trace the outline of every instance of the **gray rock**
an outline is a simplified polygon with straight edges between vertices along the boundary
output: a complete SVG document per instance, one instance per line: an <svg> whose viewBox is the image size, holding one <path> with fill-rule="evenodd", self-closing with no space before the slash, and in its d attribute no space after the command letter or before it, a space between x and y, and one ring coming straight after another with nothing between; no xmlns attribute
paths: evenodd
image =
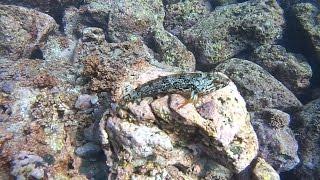
<svg viewBox="0 0 320 180"><path fill-rule="evenodd" d="M135 116L138 121L153 122L154 122L156 118L155 117L153 113L149 104L151 103L147 100L142 100L139 104L133 103L128 105L128 108L133 115Z"/></svg>
<svg viewBox="0 0 320 180"><path fill-rule="evenodd" d="M75 151L76 155L77 155L83 158L94 158L99 156L100 154L101 156L102 150L99 145L98 145L94 143L90 142L88 143L87 143L82 146L78 147Z"/></svg>
<svg viewBox="0 0 320 180"><path fill-rule="evenodd" d="M291 53L287 52L285 48L279 45L265 45L257 48L254 52L251 60L259 65L271 74L278 80L284 84L288 89L295 93L301 93L304 89L308 88L312 74L311 66L307 63L305 58L301 55Z"/></svg>
<svg viewBox="0 0 320 180"><path fill-rule="evenodd" d="M194 71L195 69L196 64L196 60L193 54L189 51L187 49L183 43L176 37L163 29L159 29L161 30L155 30L154 33L153 38L155 47L154 50L155 52L159 53L161 62L162 61L168 65L178 67L186 71Z"/></svg>
<svg viewBox="0 0 320 180"><path fill-rule="evenodd" d="M15 58L25 57L29 58L31 55L33 50L37 49L44 41L48 36L51 33L56 30L58 26L53 18L46 14L39 12L35 10L25 8L17 6L5 5L0 5L0 56L7 56L14 59Z"/></svg>
<svg viewBox="0 0 320 180"><path fill-rule="evenodd" d="M91 22L95 22L95 26L101 28L106 29L109 20L110 13L116 5L118 1L114 1L96 0L89 0L86 5L80 7L80 13L83 19L86 23L87 24L94 24Z"/></svg>
<svg viewBox="0 0 320 180"><path fill-rule="evenodd" d="M182 38L185 43L192 51L200 62L204 64L210 63L215 64L230 58L245 50L259 46L259 45L272 43L281 37L282 31L282 27L284 23L283 14L282 10L277 3L276 0L262 0L260 1L252 1L231 5L223 6L216 9L207 17L202 19L195 25L183 32Z"/></svg>
<svg viewBox="0 0 320 180"><path fill-rule="evenodd" d="M320 121L320 99L316 99L303 107L302 111L298 113L296 118L294 122L293 121L295 132L297 135L296 137L299 143L299 150L302 163L300 167L296 171L300 177L302 176L308 179L315 179L320 176L320 149L319 145L320 137L320 127L319 129Z"/></svg>
<svg viewBox="0 0 320 180"><path fill-rule="evenodd" d="M103 43L101 42L105 41L105 37L104 34L103 29L94 27L90 27L83 29L82 36L83 34L83 41L94 41L99 43Z"/></svg>
<svg viewBox="0 0 320 180"><path fill-rule="evenodd" d="M122 0L116 1L112 1L97 0L89 2L89 4L81 8L86 13L90 15L99 26L100 27L105 29L108 22L108 36L112 42L119 42L129 40L137 35L139 36L148 33L149 29L154 29L157 27L162 27L162 24L164 16L164 11L162 1L158 0L152 1L145 1L141 0L135 1L131 0L127 1Z"/></svg>
<svg viewBox="0 0 320 180"><path fill-rule="evenodd" d="M280 82L263 69L263 68L252 62L245 60L233 58L218 65L216 69L217 70L229 76L235 83L239 89L240 92L246 101L248 109L252 111L261 109L266 108L274 108L284 110L292 110L296 108L301 107L301 102L296 98L294 94L290 91Z"/></svg>
<svg viewBox="0 0 320 180"><path fill-rule="evenodd" d="M221 6L230 4L234 4L237 3L237 0L212 0L212 4L215 6Z"/></svg>
<svg viewBox="0 0 320 180"><path fill-rule="evenodd" d="M30 176L31 176L36 179L40 179L44 178L44 171L41 169L37 169L33 170L30 174Z"/></svg>
<svg viewBox="0 0 320 180"><path fill-rule="evenodd" d="M45 0L47 1L39 0L2 0L1 2L5 3L6 4L18 5L20 6L31 7L40 10L41 12L48 13L52 16L53 16L57 15L57 11L62 9L68 6L77 6L81 4L83 2L79 0Z"/></svg>
<svg viewBox="0 0 320 180"><path fill-rule="evenodd" d="M45 170L47 167L47 165L40 156L37 155L30 152L25 151L21 151L20 153L15 156L12 162L11 175L18 179L22 179L20 180L32 178L37 179L43 179L45 174Z"/></svg>
<svg viewBox="0 0 320 180"><path fill-rule="evenodd" d="M2 83L1 86L1 90L6 93L8 94L12 93L15 87L15 83L13 82L9 82L11 81L7 82L9 81Z"/></svg>
<svg viewBox="0 0 320 180"><path fill-rule="evenodd" d="M61 62L66 61L64 62L69 62L72 60L74 51L77 41L72 37L57 35L56 36L55 34L48 37L46 42L42 49L43 54L43 58L48 62L56 62L60 61Z"/></svg>
<svg viewBox="0 0 320 180"><path fill-rule="evenodd" d="M181 33L185 30L191 27L197 23L200 20L206 16L210 14L211 6L208 0L185 0L187 1L182 1L175 3L168 3L165 8L166 13L164 21L164 25L165 29L169 31L171 33L176 36L181 37Z"/></svg>
<svg viewBox="0 0 320 180"><path fill-rule="evenodd" d="M76 35L81 34L83 28L84 28L82 23L83 17L81 17L80 12L80 10L74 7L70 7L66 9L65 10L64 15L62 20L63 20L64 27L64 32L67 37L72 38L76 38Z"/></svg>
<svg viewBox="0 0 320 180"><path fill-rule="evenodd" d="M259 112L252 113L252 117L251 122L254 128L258 138L260 149L259 147L260 154L273 168L279 172L289 171L295 167L300 161L298 154L298 144L291 129L288 127L290 120L289 114L283 112L275 109L265 109Z"/></svg>
<svg viewBox="0 0 320 180"><path fill-rule="evenodd" d="M319 10L316 6L310 3L300 3L293 6L292 11L296 19L298 24L302 29L301 28L302 33L306 34L306 37L302 40L306 41L303 43L307 43L314 49L310 51L313 53L315 53L316 59L311 59L313 60L317 63L320 64L320 41L319 43L320 33L319 35L320 26L318 22ZM308 42L311 41L311 43Z"/></svg>
<svg viewBox="0 0 320 180"><path fill-rule="evenodd" d="M141 0L137 1L111 2L96 0L98 1L93 1L87 5L82 7L83 15L90 14L96 23L97 22L99 27L107 32L107 40L110 41L119 43L125 41L133 41L141 39L144 39L147 44L159 55L159 60L170 66L175 66L187 71L194 71L195 67L195 59L193 55L184 45L179 39L168 32L163 27L164 11L162 3L160 0L146 2ZM108 23L107 28L106 23Z"/></svg>

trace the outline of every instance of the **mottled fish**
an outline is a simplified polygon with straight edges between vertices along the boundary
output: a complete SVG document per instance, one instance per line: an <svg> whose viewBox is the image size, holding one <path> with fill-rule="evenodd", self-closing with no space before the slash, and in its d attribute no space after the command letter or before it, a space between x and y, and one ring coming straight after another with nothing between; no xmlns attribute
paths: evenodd
<svg viewBox="0 0 320 180"><path fill-rule="evenodd" d="M175 93L188 96L197 95L203 95L224 87L229 84L229 79L221 74L216 73L196 72L190 73L185 73L169 75L160 77L150 81L138 87L134 90L123 97L123 102L128 102L137 100L142 98L151 96L154 97L161 94L171 94Z"/></svg>

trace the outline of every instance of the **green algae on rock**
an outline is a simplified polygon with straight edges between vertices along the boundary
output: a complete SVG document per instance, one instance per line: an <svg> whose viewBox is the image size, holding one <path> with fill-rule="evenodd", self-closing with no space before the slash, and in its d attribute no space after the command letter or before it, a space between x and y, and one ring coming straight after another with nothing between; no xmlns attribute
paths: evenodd
<svg viewBox="0 0 320 180"><path fill-rule="evenodd" d="M124 41L129 39L126 38L133 34L138 35L143 35L147 33L150 29L154 29L161 28L164 17L164 11L162 1L159 0L151 1L144 0L132 1L119 0L118 2L112 2L110 17L108 25L109 29L108 30L110 37L113 42L119 42Z"/></svg>
<svg viewBox="0 0 320 180"><path fill-rule="evenodd" d="M302 33L305 35L306 39L302 39L307 42L303 42L312 48L307 50L311 52L312 54L313 52L316 58L314 61L319 64L320 64L320 48L319 37L320 37L319 33L320 29L319 20L319 15L320 13L318 8L314 5L310 3L300 3L295 5L292 9L294 16L296 19L299 26L302 30ZM309 40L310 43L308 43Z"/></svg>
<svg viewBox="0 0 320 180"><path fill-rule="evenodd" d="M176 37L163 29L159 29L161 30L155 30L152 34L153 37L150 38L154 41L154 51L159 54L161 62L162 62L168 65L178 67L186 71L193 71L195 70L196 60L191 52L187 50L187 49L183 43Z"/></svg>
<svg viewBox="0 0 320 180"><path fill-rule="evenodd" d="M166 16L165 14L164 25L165 29L174 35L180 38L182 34L181 33L185 30L191 27L195 24L200 20L210 14L211 6L208 0L185 0L187 1L182 1L175 3L170 3L165 6Z"/></svg>
<svg viewBox="0 0 320 180"><path fill-rule="evenodd" d="M286 110L291 111L302 106L301 102L297 98L294 94L285 87L282 83L277 80L270 74L258 65L252 62L245 60L234 58L221 63L217 66L216 70L226 74L230 79L234 81L245 100L247 104L247 108L251 111L253 111L265 108L274 108L282 110Z"/></svg>
<svg viewBox="0 0 320 180"><path fill-rule="evenodd" d="M231 5L223 6L215 9L209 16L202 19L196 24L184 32L182 36L183 41L187 46L192 51L199 62L205 64L209 63L212 64L216 64L232 57L240 53L241 52L258 46L264 44L272 43L280 38L282 34L282 27L284 24L283 12L282 10L275 0L263 0L261 1L252 1Z"/></svg>
<svg viewBox="0 0 320 180"><path fill-rule="evenodd" d="M271 165L270 165L262 158L258 157L254 166L253 171L252 173L255 180L280 180L280 177L278 173L273 169Z"/></svg>
<svg viewBox="0 0 320 180"><path fill-rule="evenodd" d="M319 157L320 152L319 148L320 132L320 98L310 102L303 107L302 111L298 113L294 121L294 130L297 134L297 139L299 143L300 152L302 164L295 170L297 175L305 177L308 179L314 179L314 177L319 177L320 171L319 166L320 168L320 155Z"/></svg>
<svg viewBox="0 0 320 180"><path fill-rule="evenodd" d="M87 5L82 7L83 11L90 14L93 19L99 24L99 27L103 28L107 33L107 37L108 41L120 43L121 42L130 41L136 39L143 39L149 47L159 54L159 60L169 65L179 67L183 70L192 71L195 69L195 59L192 53L181 43L179 39L168 32L163 28L164 10L161 1L152 1L152 3L143 0L139 1L122 1L116 2L94 1ZM100 17L106 17L103 19Z"/></svg>
<svg viewBox="0 0 320 180"><path fill-rule="evenodd" d="M278 80L285 85L288 89L297 94L301 93L304 90L309 87L310 81L312 74L311 67L303 56L298 54L288 53L285 48L279 45L265 45L257 48L252 55L251 60L259 65L271 74Z"/></svg>

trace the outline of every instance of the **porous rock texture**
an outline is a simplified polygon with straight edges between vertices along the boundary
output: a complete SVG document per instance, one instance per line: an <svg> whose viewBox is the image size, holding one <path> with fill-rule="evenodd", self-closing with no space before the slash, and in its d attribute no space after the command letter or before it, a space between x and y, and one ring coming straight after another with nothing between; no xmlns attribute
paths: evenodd
<svg viewBox="0 0 320 180"><path fill-rule="evenodd" d="M230 77L234 81L242 95L246 100L248 109L253 111L258 110L264 108L275 108L285 110L289 110L293 108L301 107L301 103L290 90L289 90L280 82L276 79L264 69L258 65L249 61L241 59L233 58L222 63L217 66L216 70L224 73Z"/></svg>
<svg viewBox="0 0 320 180"><path fill-rule="evenodd" d="M0 8L0 55L4 57L24 58L28 58L32 56L32 52L45 41L49 34L57 28L57 25L53 18L48 15L34 10L21 7L17 6L11 6L1 5Z"/></svg>
<svg viewBox="0 0 320 180"><path fill-rule="evenodd" d="M299 112L296 118L294 123L296 128L294 129L297 134L297 139L299 143L300 153L302 164L297 168L296 173L297 175L305 177L309 179L316 179L319 175L320 171L319 170L319 166L320 160L318 155L320 152L318 147L319 145L319 128L320 114L319 116L320 110L320 99L315 99L317 100L312 101L304 106L301 112Z"/></svg>
<svg viewBox="0 0 320 180"><path fill-rule="evenodd" d="M256 163L253 170L253 178L256 180L266 180L270 179L275 180L280 180L280 176L279 175L264 159L259 157L258 159L257 157Z"/></svg>
<svg viewBox="0 0 320 180"><path fill-rule="evenodd" d="M297 54L288 53L285 48L279 45L265 45L257 48L254 52L252 57L252 61L256 63L262 67L282 83L290 90L295 93L300 93L309 87L312 74L311 66L307 62L305 58L301 55Z"/></svg>
<svg viewBox="0 0 320 180"><path fill-rule="evenodd" d="M307 47L312 48L311 52L315 54L316 59L313 60L319 63L320 61L320 56L319 51L320 45L318 40L319 36L319 28L320 28L318 20L319 9L314 5L311 3L299 3L295 5L294 5L292 9L294 16L296 19L298 24L301 29L303 34L305 35L306 41L310 41L309 42Z"/></svg>
<svg viewBox="0 0 320 180"><path fill-rule="evenodd" d="M283 12L275 0L263 0L261 1L252 1L224 6L217 8L207 17L200 20L193 26L183 32L182 39L193 52L200 63L207 64L216 64L232 57L247 49L256 47L263 44L273 43L282 36L282 26L284 25Z"/></svg>
<svg viewBox="0 0 320 180"><path fill-rule="evenodd" d="M252 116L251 121L255 130L257 134L260 147L259 150L262 157L275 169L279 172L289 171L299 164L300 160L298 156L298 143L295 139L293 131L289 128L290 118L289 114L283 112L279 110L273 109L265 109L258 112L253 113Z"/></svg>

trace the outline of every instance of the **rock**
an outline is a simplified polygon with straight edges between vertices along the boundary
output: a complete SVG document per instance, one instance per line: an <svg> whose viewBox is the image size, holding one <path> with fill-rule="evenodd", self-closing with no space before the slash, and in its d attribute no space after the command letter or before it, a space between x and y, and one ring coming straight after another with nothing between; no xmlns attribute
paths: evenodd
<svg viewBox="0 0 320 180"><path fill-rule="evenodd" d="M122 179L126 177L138 177L143 179L153 177L169 177L173 179L182 178L194 178L198 177L205 178L205 177L209 178L218 177L222 179L230 179L232 175L231 171L212 160L211 158L203 157L200 148L196 144L194 148L192 144L187 147L178 147L180 146L171 147L170 150L165 150L159 146L159 145L153 148L153 155L142 158L136 154L135 155L136 150L132 150L137 146L140 150L151 145L149 140L156 138L155 135L138 137L137 134L131 134L135 136L121 134L123 135L118 134L117 136L113 137L118 143L114 147L124 146L128 153L122 151L119 153L122 160L126 162L126 166L118 166L117 177ZM131 126L135 126L136 131L144 129L145 134L149 132L144 126L139 125L139 126L131 124ZM147 145L140 146L136 140L136 138L146 139L142 142L147 143ZM171 134L170 141L174 141L178 144L181 140L175 138ZM107 128L107 131L113 130L111 135L115 135L113 128ZM125 136L129 137L131 141L123 141ZM116 121L110 122L110 118L109 117L108 124ZM159 137L164 132L160 132ZM167 142L161 140L158 142ZM153 160L152 160L148 157L153 157ZM120 124L128 124L127 122ZM137 171L132 171L133 168ZM131 143L133 146L129 147ZM116 151L120 149L117 147Z"/></svg>
<svg viewBox="0 0 320 180"><path fill-rule="evenodd" d="M229 146L225 147L223 151L225 151L222 156L218 157L220 163L221 162L225 161L226 162L221 164L229 164L225 166L232 170L232 172L239 173L240 171L245 169L256 156L258 151L258 140L256 135L249 121L249 116L248 119L245 124L241 127L239 133L235 136L234 140ZM217 154L215 152L211 153L208 153L209 155L214 156Z"/></svg>
<svg viewBox="0 0 320 180"><path fill-rule="evenodd" d="M36 101L38 94L39 96L39 91L36 90L31 88L18 88L13 95L16 99L16 100L12 106L12 114L21 116L22 117L26 120L30 118L30 113L32 106L32 104ZM15 125L10 126L13 128L14 126Z"/></svg>
<svg viewBox="0 0 320 180"><path fill-rule="evenodd" d="M102 150L99 145L98 145L94 143L88 142L90 143L87 143L82 146L78 147L75 151L76 155L77 155L83 158L94 158L99 156L100 154L101 156Z"/></svg>
<svg viewBox="0 0 320 180"><path fill-rule="evenodd" d="M162 30L156 30L153 35L154 43L155 49L154 47L155 52L159 53L159 54L161 61L168 65L172 66L179 67L183 70L188 71L194 71L195 69L196 61L193 55L185 46L178 38L166 31L161 29ZM174 47L176 48L171 48Z"/></svg>
<svg viewBox="0 0 320 180"><path fill-rule="evenodd" d="M263 110L256 112L255 113L254 117L258 118L262 118L263 121L270 127L275 129L279 129L284 127L288 127L290 122L290 115L286 113L276 109L263 109ZM255 121L254 119L253 121Z"/></svg>
<svg viewBox="0 0 320 180"><path fill-rule="evenodd" d="M116 3L111 2L99 1L94 2L90 3L91 7L91 12L89 11L98 23L101 24L106 25L106 22L108 22L108 33L109 37L112 42L119 42L123 41L130 40L132 36L142 36L147 33L148 33L149 29L155 29L159 27L162 27L162 23L164 18L164 11L162 1L158 0L152 1L146 1L142 0L134 1L133 0L127 1L122 0ZM104 17L108 18L108 21L102 18ZM94 7L92 4L94 3Z"/></svg>
<svg viewBox="0 0 320 180"><path fill-rule="evenodd" d="M127 122L123 122L119 119L110 117L107 121L107 128L108 134L112 133L112 137L118 141L118 144L128 151L132 153L135 158L139 157L143 157L145 158L154 154L157 150L159 148L165 151L171 151L173 147L169 136L156 127L138 126L134 124Z"/></svg>
<svg viewBox="0 0 320 180"><path fill-rule="evenodd" d="M0 16L1 14L0 23L0 55L5 57L9 57L13 59L24 57L29 58L36 49L43 43L50 33L54 32L58 27L54 19L46 14L30 9L25 8L17 6L5 5L0 5Z"/></svg>
<svg viewBox="0 0 320 180"><path fill-rule="evenodd" d="M320 150L319 145L320 135L319 131L320 117L319 113L320 111L320 99L317 99L307 104L303 107L302 111L298 113L296 118L293 123L295 131L297 135L296 137L299 143L299 149L301 161L302 162L301 166L297 168L296 172L300 177L304 177L307 179L317 179L314 177L319 177L320 171L319 166L320 168L320 156L319 158Z"/></svg>
<svg viewBox="0 0 320 180"><path fill-rule="evenodd" d="M310 94L311 100L314 100L320 98L320 88L315 88L311 90Z"/></svg>
<svg viewBox="0 0 320 180"><path fill-rule="evenodd" d="M161 118L160 125L165 129L182 135L184 139L194 139L200 135L199 139L208 147L204 147L204 151L210 156L212 154L216 161L227 167L234 172L239 172L249 165L251 161L255 156L257 152L258 144L256 136L250 124L248 115L245 107L245 103L232 82L228 86L201 97L196 105L189 104L183 105L187 100L180 95L175 94L171 95L170 99L166 96L155 100L151 105L158 118ZM246 139L246 141L240 142L236 139ZM246 152L242 150L246 148ZM224 76L222 74L217 75Z"/></svg>
<svg viewBox="0 0 320 180"><path fill-rule="evenodd" d="M221 109L218 109L217 106L221 105L221 101L227 101L221 97L220 103L218 99L212 100L208 98L206 104L211 103L216 107L200 107L201 108L214 109L211 111L214 111L211 117L205 119L200 115L195 107L191 104L183 105L186 99L179 95L171 95L170 107L177 115L176 120L180 118L184 125L191 126L200 130L205 136L209 137L212 144L221 144L226 147L234 138L235 134L237 134L241 126L245 121L246 116L239 118L233 118L227 116L233 113L227 114L221 115ZM231 105L234 102L230 102ZM226 120L229 118L229 121Z"/></svg>
<svg viewBox="0 0 320 180"><path fill-rule="evenodd" d="M173 168L175 163L180 165L180 169L184 167L186 168L190 167L190 168L186 170L192 172L187 175L188 176L184 175L181 171L177 170L174 170L171 165L167 168L169 173L173 179L178 179L178 177L190 178L194 178L199 177L203 179L217 179L226 180L231 178L233 174L232 173L232 172L223 166L214 161L210 158L199 157L189 152L193 150L192 149L190 144L189 149L189 150L185 149L177 148L173 150L172 156L169 161L169 164L173 164Z"/></svg>
<svg viewBox="0 0 320 180"><path fill-rule="evenodd" d="M51 88L55 87L58 83L58 80L53 76L51 75L53 74L45 73L41 73L37 75L36 75L32 81L32 85L35 87L40 88Z"/></svg>
<svg viewBox="0 0 320 180"><path fill-rule="evenodd" d="M37 169L33 170L30 174L30 176L36 179L42 179L44 176L44 171L40 169Z"/></svg>
<svg viewBox="0 0 320 180"><path fill-rule="evenodd" d="M214 6L222 6L230 4L234 4L237 3L237 0L213 0L212 3Z"/></svg>
<svg viewBox="0 0 320 180"><path fill-rule="evenodd" d="M155 100L151 103L151 107L155 115L161 120L158 122L162 124L162 121L164 121L162 127L165 123L166 124L170 122L174 120L173 119L170 108L169 107L169 96L168 95L164 96Z"/></svg>
<svg viewBox="0 0 320 180"><path fill-rule="evenodd" d="M188 0L186 1L182 1L174 3L169 1L165 7L166 16L165 14L164 25L165 29L169 31L172 34L179 37L180 38L182 34L181 33L185 30L191 27L197 23L200 20L209 14L211 9L211 6L208 0Z"/></svg>
<svg viewBox="0 0 320 180"><path fill-rule="evenodd" d="M257 158L256 162L253 169L253 176L255 180L280 180L280 177L278 173L263 159L259 157L260 158Z"/></svg>
<svg viewBox="0 0 320 180"><path fill-rule="evenodd" d="M231 171L223 166L220 165L209 160L205 160L203 163L203 164L207 169L207 171L204 177L202 178L207 179L215 179L226 180L231 179L233 174L232 173ZM207 166L209 167L206 167Z"/></svg>
<svg viewBox="0 0 320 180"><path fill-rule="evenodd" d="M152 111L150 106L149 105L150 102L148 100L144 99L139 104L139 105L135 103L133 104L129 104L128 107L130 111L131 111L138 121L153 122L154 122L156 118L155 117Z"/></svg>
<svg viewBox="0 0 320 180"><path fill-rule="evenodd" d="M74 40L73 37L68 38L68 37L60 35L52 35L50 36L49 36L45 44L42 49L43 55L42 55L46 62L50 63L55 63L60 61L60 63L64 63L66 64L71 61L74 55L74 50L76 46L78 40Z"/></svg>
<svg viewBox="0 0 320 180"><path fill-rule="evenodd" d="M81 16L86 23L92 26L95 24L94 27L98 27L104 29L106 29L107 28L110 15L110 13L116 6L119 1L115 2L100 0L91 0L86 2L87 4L80 7L79 11L81 15Z"/></svg>
<svg viewBox="0 0 320 180"><path fill-rule="evenodd" d="M79 96L75 104L75 108L82 110L88 109L91 108L94 103L91 102L96 102L96 100L97 96L93 95L83 94Z"/></svg>
<svg viewBox="0 0 320 180"><path fill-rule="evenodd" d="M317 22L318 20L319 9L314 5L310 3L300 3L298 4L293 6L292 11L296 19L298 24L301 29L300 36L302 32L306 37L304 37L305 42L308 46L310 53L314 54L316 58L317 59L313 59L314 62L318 64L320 63L320 44L318 40L320 36L318 32L320 27Z"/></svg>
<svg viewBox="0 0 320 180"><path fill-rule="evenodd" d="M234 58L224 62L217 66L216 70L226 74L228 76L234 81L242 95L246 101L248 109L253 111L265 108L274 108L282 110L292 110L302 106L301 102L296 98L294 94L290 91L281 83L272 76L262 68L256 64L246 60L238 59Z"/></svg>
<svg viewBox="0 0 320 180"><path fill-rule="evenodd" d="M102 138L103 139L107 140L108 138L108 137L105 133L104 135L106 135L106 136L101 137L101 133L99 125L100 125L99 122L101 121L96 121L92 124L88 127L89 128L84 129L84 137L86 141L94 142L94 143L98 144L102 142ZM104 130L103 132L105 132Z"/></svg>
<svg viewBox="0 0 320 180"><path fill-rule="evenodd" d="M30 179L28 178L43 179L45 176L45 171L47 166L43 159L37 155L30 152L25 151L21 151L18 155L15 156L13 161L12 164L11 175L18 179Z"/></svg>
<svg viewBox="0 0 320 180"><path fill-rule="evenodd" d="M8 82L3 82L1 85L1 90L5 93L9 94L13 92L15 88L15 83L14 82L10 82L6 81Z"/></svg>
<svg viewBox="0 0 320 180"><path fill-rule="evenodd" d="M117 176L122 178L135 176L138 172L138 177L146 177L142 175L149 171L156 176L164 170L170 170L172 177L196 177L185 173L189 169L199 177L216 177L220 173L221 177L229 177L232 172L239 172L248 166L257 154L258 142L255 134L249 120L249 116L246 110L244 101L237 90L234 84L232 83L205 96L201 96L196 106L189 104L182 106L181 105L186 99L177 94L161 97L151 103L152 109L157 117L169 117L168 119L158 120L154 123L145 124L138 121L136 115L131 115L129 119L106 115L103 119L106 119L106 129L113 145L115 154L129 164L126 166L118 166L117 172ZM206 154L207 156L229 168L231 171L224 170L218 173L215 165L210 162L210 165L205 165L196 161L201 154ZM186 142L193 153L182 153L177 149L182 148L184 152L186 145L180 147L179 142ZM175 174L170 167L178 165L180 167ZM216 75L229 82L227 78L222 74L217 73ZM156 163L160 170L153 170ZM205 120L198 112L202 114L207 115ZM156 125L161 124L162 131ZM153 155L154 160L147 159ZM204 112L210 112L213 107L213 114ZM178 143L176 147L172 146L173 143ZM141 104L148 103L144 99ZM146 110L141 112L148 112L148 108L143 108ZM131 170L137 168L137 172ZM212 169L208 168L212 165Z"/></svg>
<svg viewBox="0 0 320 180"><path fill-rule="evenodd" d="M300 160L298 156L298 144L292 131L289 127L290 118L289 114L283 112L275 109L266 109L259 112L252 113L252 117L251 121L257 135L259 141L260 149L259 147L260 154L273 168L279 172L283 172L291 170L299 164Z"/></svg>
<svg viewBox="0 0 320 180"><path fill-rule="evenodd" d="M149 53L148 49L141 40L128 41L120 43L111 43L107 44L106 41L100 40L101 30L93 29L95 33L98 39L88 38L88 34L81 41L77 47L75 61L81 62L84 66L83 71L83 75L91 78L90 89L95 92L102 92L104 91L111 92L113 100L117 101L123 96L140 85L150 80L158 78L160 76L171 74L181 69L179 69L156 62L153 56ZM94 37L95 35L89 35Z"/></svg>
<svg viewBox="0 0 320 180"><path fill-rule="evenodd" d="M287 52L285 48L279 45L265 45L257 48L254 52L252 57L252 61L258 64L272 75L278 80L282 83L290 90L295 93L301 93L304 89L308 88L312 74L312 71L310 66L303 57L302 55L295 54Z"/></svg>
<svg viewBox="0 0 320 180"><path fill-rule="evenodd" d="M83 20L83 18L80 13L82 12L78 9L74 7L69 7L65 9L64 15L62 20L64 25L63 29L66 36L71 39L76 39L81 33L84 28L83 26L84 26L82 22Z"/></svg>
<svg viewBox="0 0 320 180"><path fill-rule="evenodd" d="M281 37L282 31L282 27L284 23L283 14L282 10L275 0L265 0L261 1L250 1L233 5L223 6L215 9L209 16L198 21L199 22L184 32L182 36L183 41L194 54L198 61L203 64L216 64L232 57L242 52L260 45L272 43Z"/></svg>
<svg viewBox="0 0 320 180"><path fill-rule="evenodd" d="M57 16L62 15L58 13L63 9L63 8L71 5L76 6L80 5L81 3L81 1L77 0L45 0L47 1L39 0L3 0L1 1L7 4L12 4L22 6L31 7L39 10L42 12L48 13L53 16Z"/></svg>
<svg viewBox="0 0 320 180"><path fill-rule="evenodd" d="M179 67L184 70L193 71L195 68L195 59L192 53L181 43L179 39L164 30L162 23L164 16L164 12L162 2L157 0L152 2L151 4L143 1L126 1L126 5L122 6L118 3L94 1L81 8L85 13L81 14L89 13L94 20L93 21L97 22L101 28L108 32L107 37L108 41L120 43L126 41L134 41L138 39L143 38L150 48L152 48L155 52L159 54L159 60L160 60L169 65ZM104 25L108 21L108 28ZM177 48L170 48L173 46Z"/></svg>

